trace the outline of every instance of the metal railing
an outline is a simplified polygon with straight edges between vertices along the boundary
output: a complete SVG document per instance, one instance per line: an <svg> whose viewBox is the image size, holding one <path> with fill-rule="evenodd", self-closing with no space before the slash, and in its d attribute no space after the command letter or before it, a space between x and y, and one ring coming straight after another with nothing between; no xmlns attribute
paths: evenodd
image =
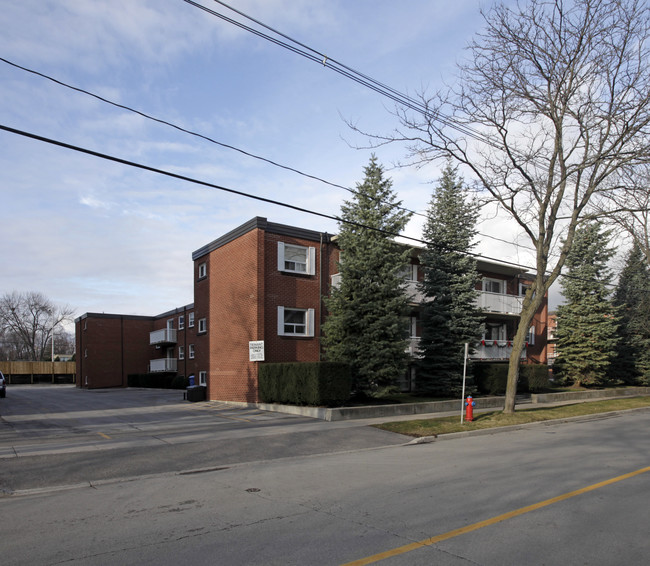
<svg viewBox="0 0 650 566"><path fill-rule="evenodd" d="M493 293L481 291L477 299L478 306L487 312L520 315L522 310L524 296Z"/></svg>
<svg viewBox="0 0 650 566"><path fill-rule="evenodd" d="M157 372L177 372L177 358L162 358L158 359L150 360L150 372L154 373Z"/></svg>
<svg viewBox="0 0 650 566"><path fill-rule="evenodd" d="M150 345L163 344L167 343L169 344L173 344L177 342L177 331L174 329L169 329L165 328L157 331L150 332Z"/></svg>

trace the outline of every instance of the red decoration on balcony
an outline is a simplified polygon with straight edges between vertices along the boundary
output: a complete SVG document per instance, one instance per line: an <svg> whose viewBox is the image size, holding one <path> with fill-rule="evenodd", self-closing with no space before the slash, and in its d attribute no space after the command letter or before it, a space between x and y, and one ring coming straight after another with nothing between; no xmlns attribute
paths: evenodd
<svg viewBox="0 0 650 566"><path fill-rule="evenodd" d="M483 346L487 345L486 344L485 340L481 340L481 345Z"/></svg>

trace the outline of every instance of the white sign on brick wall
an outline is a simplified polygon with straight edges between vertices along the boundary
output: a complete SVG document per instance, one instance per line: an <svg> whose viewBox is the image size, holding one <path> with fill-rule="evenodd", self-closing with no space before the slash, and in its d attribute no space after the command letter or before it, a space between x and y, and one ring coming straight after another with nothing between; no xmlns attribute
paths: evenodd
<svg viewBox="0 0 650 566"><path fill-rule="evenodd" d="M249 341L249 361L253 362L258 361L264 361L264 341Z"/></svg>

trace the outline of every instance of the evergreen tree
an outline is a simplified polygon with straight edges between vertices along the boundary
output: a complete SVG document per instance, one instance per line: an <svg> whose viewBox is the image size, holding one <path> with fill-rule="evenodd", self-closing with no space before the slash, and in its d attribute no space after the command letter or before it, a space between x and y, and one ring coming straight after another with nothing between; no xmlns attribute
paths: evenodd
<svg viewBox="0 0 650 566"><path fill-rule="evenodd" d="M618 332L619 340L616 357L613 363L613 374L627 384L650 385L650 271L640 247L636 243L628 255L625 266L620 276L613 300L615 306L619 308L621 318Z"/></svg>
<svg viewBox="0 0 650 566"><path fill-rule="evenodd" d="M411 216L400 208L400 202L396 202L391 179L384 179L384 172L374 155L365 169L365 179L357 188L354 198L342 204L338 240L341 251L341 259L339 263L340 285L331 289L330 297L325 299L328 315L323 327L326 359L351 364L355 391L380 397L396 390L401 376L405 373L407 365L405 317L407 313L408 300L403 287L403 271L409 262L410 250L396 243L390 235L401 233Z"/></svg>
<svg viewBox="0 0 650 566"><path fill-rule="evenodd" d="M613 278L607 264L614 254L614 250L608 246L610 232L602 232L601 223L594 222L583 225L576 231L574 243L567 258L568 275L562 279L561 284L566 303L558 307L557 326L556 332L558 355L555 367L564 381L578 385L594 386L606 384L612 377L610 372L618 341L617 333L618 319L614 305L608 300L609 292L608 286Z"/></svg>
<svg viewBox="0 0 650 566"><path fill-rule="evenodd" d="M478 279L475 259L469 255L476 232L475 227L478 215L478 208L475 202L468 199L461 180L457 176L457 172L449 163L444 170L429 207L428 217L423 234L427 244L420 258L424 276L421 287L424 297L421 314L421 336L419 348L421 357L418 363L417 384L419 391L438 396L456 395L461 393L464 361L464 343L472 345L479 339L483 317L476 304L476 283Z"/></svg>

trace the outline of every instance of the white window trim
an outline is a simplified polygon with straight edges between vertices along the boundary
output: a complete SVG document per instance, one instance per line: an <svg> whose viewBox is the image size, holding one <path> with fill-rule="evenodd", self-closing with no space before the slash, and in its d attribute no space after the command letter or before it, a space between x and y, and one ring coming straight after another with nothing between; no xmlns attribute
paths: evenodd
<svg viewBox="0 0 650 566"><path fill-rule="evenodd" d="M405 281L418 281L418 264L408 264L401 273L402 276Z"/></svg>
<svg viewBox="0 0 650 566"><path fill-rule="evenodd" d="M309 247L293 244L286 244L283 242L278 242L278 270L282 272L293 273L304 275L315 275L315 270L316 258L315 247ZM285 265L285 245L306 250L306 271L295 270L286 268Z"/></svg>
<svg viewBox="0 0 650 566"><path fill-rule="evenodd" d="M195 323L195 316L194 312L190 312L188 315L188 326L189 328L193 328Z"/></svg>
<svg viewBox="0 0 650 566"><path fill-rule="evenodd" d="M503 341L507 340L507 325L504 323L487 323L486 326L492 328L497 328L498 336L496 339L491 336L491 332L487 327L481 339L485 340L490 341L494 340Z"/></svg>
<svg viewBox="0 0 650 566"><path fill-rule="evenodd" d="M314 337L314 331L315 309L306 309L278 306L278 314L277 325L278 335L282 336L301 337ZM300 311L305 313L305 334L293 333L289 333L285 332L285 325L284 320L285 310Z"/></svg>
<svg viewBox="0 0 650 566"><path fill-rule="evenodd" d="M204 262L198 265L198 279L202 279L207 277L207 264Z"/></svg>
<svg viewBox="0 0 650 566"><path fill-rule="evenodd" d="M185 358L184 346L179 346L178 351L178 359L180 360L184 360Z"/></svg>
<svg viewBox="0 0 650 566"><path fill-rule="evenodd" d="M483 292L488 292L496 294L506 294L506 281L501 279L485 277L482 280L482 288ZM488 282L499 282L501 290L500 293L495 293L492 291L488 291L486 288Z"/></svg>
<svg viewBox="0 0 650 566"><path fill-rule="evenodd" d="M204 371L199 371L199 385L205 386L206 384L207 386L207 371L206 371L202 370Z"/></svg>
<svg viewBox="0 0 650 566"><path fill-rule="evenodd" d="M207 318L203 318L199 319L198 324L198 333L206 333L207 331Z"/></svg>
<svg viewBox="0 0 650 566"><path fill-rule="evenodd" d="M180 315L178 319L178 328L179 330L183 330L185 327L185 319L184 315Z"/></svg>
<svg viewBox="0 0 650 566"><path fill-rule="evenodd" d="M528 337L528 345L535 345L535 341L536 329L534 325L529 328Z"/></svg>
<svg viewBox="0 0 650 566"><path fill-rule="evenodd" d="M417 326L418 318L415 316L411 316L409 321L409 337L412 338L417 338Z"/></svg>
<svg viewBox="0 0 650 566"><path fill-rule="evenodd" d="M189 359L194 359L195 355L195 345L193 344L189 344L189 350L188 355Z"/></svg>

